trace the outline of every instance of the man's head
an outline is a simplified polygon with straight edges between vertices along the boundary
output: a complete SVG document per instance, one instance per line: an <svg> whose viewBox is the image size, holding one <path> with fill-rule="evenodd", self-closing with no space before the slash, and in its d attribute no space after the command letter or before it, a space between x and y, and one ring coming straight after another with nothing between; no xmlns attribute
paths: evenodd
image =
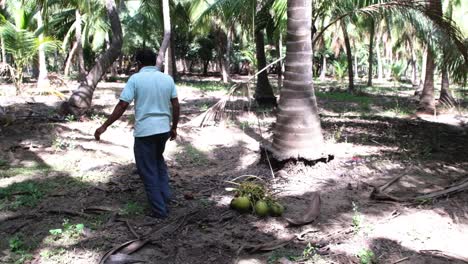
<svg viewBox="0 0 468 264"><path fill-rule="evenodd" d="M155 66L156 62L156 55L152 50L148 49L144 49L137 51L135 58L140 67L149 66Z"/></svg>

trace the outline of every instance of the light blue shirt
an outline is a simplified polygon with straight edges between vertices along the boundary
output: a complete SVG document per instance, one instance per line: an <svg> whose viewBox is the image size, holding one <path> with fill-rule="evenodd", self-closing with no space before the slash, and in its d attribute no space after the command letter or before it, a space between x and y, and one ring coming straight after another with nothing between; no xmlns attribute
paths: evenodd
<svg viewBox="0 0 468 264"><path fill-rule="evenodd" d="M171 99L177 97L177 93L174 81L171 76L165 74L159 71L157 67L151 66L147 66L142 68L139 72L130 77L120 96L120 100L130 103L135 99L135 124L134 137L142 137L169 132L172 114L172 110Z"/></svg>

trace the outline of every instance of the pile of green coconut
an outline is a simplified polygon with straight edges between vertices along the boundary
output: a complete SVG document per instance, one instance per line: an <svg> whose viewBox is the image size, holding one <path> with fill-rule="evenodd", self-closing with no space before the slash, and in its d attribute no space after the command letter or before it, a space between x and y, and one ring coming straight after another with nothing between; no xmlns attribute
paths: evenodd
<svg viewBox="0 0 468 264"><path fill-rule="evenodd" d="M261 217L271 216L276 217L282 216L284 210L284 206L279 203L266 189L262 184L249 181L245 181L241 183L237 183L231 182L237 185L238 187L231 189L235 191L235 196L230 203L230 207L235 210L241 213L253 213L258 216Z"/></svg>

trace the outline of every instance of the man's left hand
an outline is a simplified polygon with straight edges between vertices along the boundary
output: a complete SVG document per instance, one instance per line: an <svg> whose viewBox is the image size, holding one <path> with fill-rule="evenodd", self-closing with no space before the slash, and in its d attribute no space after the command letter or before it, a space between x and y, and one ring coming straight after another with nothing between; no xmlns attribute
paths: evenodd
<svg viewBox="0 0 468 264"><path fill-rule="evenodd" d="M176 128L172 128L170 131L170 141L172 141L176 139L177 135L177 130Z"/></svg>
<svg viewBox="0 0 468 264"><path fill-rule="evenodd" d="M99 141L100 139L101 134L102 134L106 131L106 127L102 126L97 129L96 130L94 134L95 139Z"/></svg>

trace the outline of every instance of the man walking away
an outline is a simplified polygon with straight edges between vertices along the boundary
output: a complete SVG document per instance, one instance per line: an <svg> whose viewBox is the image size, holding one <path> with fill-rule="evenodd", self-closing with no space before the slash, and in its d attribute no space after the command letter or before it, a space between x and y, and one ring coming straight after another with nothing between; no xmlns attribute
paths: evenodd
<svg viewBox="0 0 468 264"><path fill-rule="evenodd" d="M156 67L156 54L150 50L140 50L136 55L139 72L131 76L121 94L119 102L106 122L95 131L95 139L100 141L100 137L112 123L119 119L133 100L135 105L134 153L138 172L144 184L146 193L152 208L152 216L159 218L164 218L168 216L167 202L170 198L168 171L163 155L167 139L174 140L177 135L177 128L179 117L179 105L176 88L173 80L170 76L163 73Z"/></svg>

